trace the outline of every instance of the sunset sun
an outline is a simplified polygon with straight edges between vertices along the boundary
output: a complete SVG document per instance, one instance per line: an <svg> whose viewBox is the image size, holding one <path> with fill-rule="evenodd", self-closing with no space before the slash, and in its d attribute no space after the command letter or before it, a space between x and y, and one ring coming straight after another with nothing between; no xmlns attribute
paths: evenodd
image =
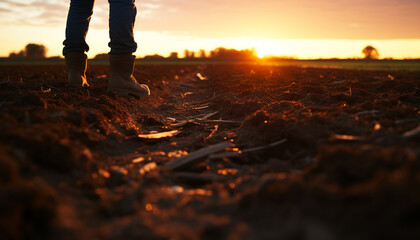
<svg viewBox="0 0 420 240"><path fill-rule="evenodd" d="M263 47L259 47L256 49L256 53L258 57L258 58L262 59L263 58L266 56L272 54L268 51L270 51L269 47L265 46L261 46Z"/></svg>

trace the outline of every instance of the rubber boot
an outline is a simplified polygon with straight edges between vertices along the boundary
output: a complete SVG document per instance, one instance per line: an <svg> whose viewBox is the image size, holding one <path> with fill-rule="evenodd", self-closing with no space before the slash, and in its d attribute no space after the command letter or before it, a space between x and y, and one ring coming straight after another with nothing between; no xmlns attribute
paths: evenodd
<svg viewBox="0 0 420 240"><path fill-rule="evenodd" d="M87 57L84 53L76 52L70 52L65 55L65 59L67 67L68 75L68 80L71 86L79 88L85 85L89 86L86 79Z"/></svg>
<svg viewBox="0 0 420 240"><path fill-rule="evenodd" d="M139 97L144 97L150 95L150 91L147 85L143 84L139 84L133 76L135 56L130 54L111 54L110 57L110 72L111 70L110 78L108 82L108 91L116 93L120 95L126 96L130 94Z"/></svg>

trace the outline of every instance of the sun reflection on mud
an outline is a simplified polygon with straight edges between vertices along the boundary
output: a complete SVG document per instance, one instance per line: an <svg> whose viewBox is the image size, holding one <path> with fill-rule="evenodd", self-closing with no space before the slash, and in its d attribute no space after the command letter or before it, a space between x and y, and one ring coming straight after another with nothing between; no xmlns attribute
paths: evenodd
<svg viewBox="0 0 420 240"><path fill-rule="evenodd" d="M137 158L132 160L132 163L136 163L143 162L145 160L144 157L139 157Z"/></svg>
<svg viewBox="0 0 420 240"><path fill-rule="evenodd" d="M110 177L110 173L107 171L103 169L99 169L98 171L99 175L100 175L105 178L109 178Z"/></svg>
<svg viewBox="0 0 420 240"><path fill-rule="evenodd" d="M176 150L171 152L170 152L166 155L170 158L178 158L188 155L188 152L186 151L180 150Z"/></svg>
<svg viewBox="0 0 420 240"><path fill-rule="evenodd" d="M238 171L237 169L231 169L227 168L225 169L221 169L217 170L217 173L221 175L236 175Z"/></svg>
<svg viewBox="0 0 420 240"><path fill-rule="evenodd" d="M176 185L177 186L173 186L164 188L166 193L170 195L177 194L175 195L183 194L181 195L198 196L212 196L213 193L212 190L204 189L200 188L192 189L186 189L180 186Z"/></svg>
<svg viewBox="0 0 420 240"><path fill-rule="evenodd" d="M141 175L145 175L144 174L157 168L157 164L155 162L151 162L151 163L146 164L144 167L139 170L139 172Z"/></svg>
<svg viewBox="0 0 420 240"><path fill-rule="evenodd" d="M169 188L168 191L172 193L182 193L184 192L184 188L180 186L173 186Z"/></svg>
<svg viewBox="0 0 420 240"><path fill-rule="evenodd" d="M212 194L213 194L211 190L201 189L190 189L184 192L188 195L192 195L207 196L212 196Z"/></svg>

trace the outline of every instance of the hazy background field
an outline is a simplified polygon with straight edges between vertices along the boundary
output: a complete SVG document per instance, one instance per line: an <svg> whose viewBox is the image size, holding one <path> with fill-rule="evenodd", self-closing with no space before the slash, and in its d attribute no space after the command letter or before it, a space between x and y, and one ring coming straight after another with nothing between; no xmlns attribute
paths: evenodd
<svg viewBox="0 0 420 240"><path fill-rule="evenodd" d="M197 59L197 60L182 59L170 60L172 59L158 60L152 60L138 59L136 63L145 65L168 64L253 64L260 65L283 66L292 66L308 68L334 68L343 69L366 70L376 70L399 71L405 70L408 71L420 71L420 59L406 60L342 60L338 59L318 60L282 60L272 61L268 60L246 61L221 61ZM61 65L65 64L64 59L40 59L36 60L26 59L14 59L2 58L0 61L0 65ZM89 64L102 65L108 65L108 60L89 59Z"/></svg>

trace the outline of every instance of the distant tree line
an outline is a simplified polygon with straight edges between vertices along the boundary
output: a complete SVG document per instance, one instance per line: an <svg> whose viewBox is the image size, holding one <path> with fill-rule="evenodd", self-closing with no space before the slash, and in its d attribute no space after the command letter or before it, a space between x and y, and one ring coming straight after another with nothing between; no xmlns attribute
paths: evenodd
<svg viewBox="0 0 420 240"><path fill-rule="evenodd" d="M26 58L37 59L44 58L46 57L47 49L44 45L40 44L30 43L26 45L24 49L23 49L18 52L12 52L9 54L9 58Z"/></svg>
<svg viewBox="0 0 420 240"><path fill-rule="evenodd" d="M183 58L179 57L178 52L171 52L169 56L165 57L157 54L145 56L143 59L148 60L154 60L177 59L198 60L203 59L224 60L241 61L254 60L258 59L255 48L240 50L223 48L222 46L211 51L207 54L205 50L201 49L196 52L189 50L188 49L184 50L184 54ZM362 53L364 54L364 59L370 60L379 58L379 52L374 46L369 45L362 49ZM100 59L104 60L109 59L109 55L105 53L95 55L95 59ZM297 59L292 57L272 57L268 60L274 60Z"/></svg>
<svg viewBox="0 0 420 240"><path fill-rule="evenodd" d="M196 52L189 50L188 49L184 50L184 57L180 58L178 52L171 52L169 56L165 57L157 54L144 56L144 59L153 60L172 59L181 59L196 60L203 59L226 60L253 60L257 59L257 55L255 49L246 49L242 50L230 49L220 47L211 51L207 54L205 50L201 49ZM98 54L94 59L102 59L104 56L104 54Z"/></svg>
<svg viewBox="0 0 420 240"><path fill-rule="evenodd" d="M188 60L199 59L229 60L239 61L248 60L254 60L258 59L255 48L240 50L223 48L222 46L211 51L207 55L205 50L201 49L196 52L189 50L188 49L184 50L184 55L183 59L190 59ZM25 46L25 48L17 52L11 52L8 57L16 59L20 58L39 59L45 58L48 50L44 45L34 43L30 43ZM379 58L379 52L374 46L369 45L362 49L362 53L364 54L364 59L370 60ZM145 56L144 59L152 60L175 59L181 59L178 54L178 52L173 52L167 57L165 57L157 54ZM95 59L100 59L105 60L109 59L109 55L105 53L95 55ZM59 56L51 58L60 58Z"/></svg>
<svg viewBox="0 0 420 240"><path fill-rule="evenodd" d="M215 59L239 60L253 60L258 58L255 49L235 50L237 49L226 49L221 47L214 50L210 52L210 58Z"/></svg>
<svg viewBox="0 0 420 240"><path fill-rule="evenodd" d="M173 59L187 59L191 60L196 59L203 59L226 60L235 60L233 61L242 60L254 60L258 59L255 48L241 50L222 48L224 47L219 47L209 52L209 54L206 54L206 51L202 49L196 52L188 50L189 49L184 50L184 57L180 58L177 52L172 52L167 58L157 54L145 56L144 59L152 60ZM364 54L364 59L370 60L379 58L379 52L374 46L369 45L362 49L362 53ZM292 57L271 57L270 60L294 59L296 59Z"/></svg>

